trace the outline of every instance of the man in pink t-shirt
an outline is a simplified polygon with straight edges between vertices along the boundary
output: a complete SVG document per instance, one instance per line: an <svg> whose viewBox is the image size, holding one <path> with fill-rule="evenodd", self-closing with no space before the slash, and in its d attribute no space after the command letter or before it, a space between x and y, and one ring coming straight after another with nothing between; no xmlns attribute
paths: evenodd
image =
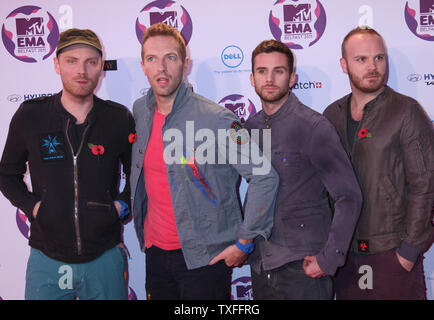
<svg viewBox="0 0 434 320"><path fill-rule="evenodd" d="M268 160L263 157L268 171L260 175L254 175L253 164L205 163L198 161L188 148L188 142L168 141L168 136L174 135L181 139L188 139L187 126L196 126L214 135L221 129L241 128L237 117L230 111L194 93L183 79L189 64L184 40L177 30L162 23L150 26L145 32L142 42L142 67L151 87L147 95L137 100L133 106L136 122L137 140L133 147L132 173L131 184L134 222L140 245L146 253L146 289L148 299L230 299L231 267L242 266L254 248L253 240L259 235L266 238L270 235L278 182L278 177ZM249 182L248 194L250 199L246 202L243 220L235 188L240 174ZM208 152L218 154L220 145L210 148ZM174 153L176 164L169 161Z"/></svg>

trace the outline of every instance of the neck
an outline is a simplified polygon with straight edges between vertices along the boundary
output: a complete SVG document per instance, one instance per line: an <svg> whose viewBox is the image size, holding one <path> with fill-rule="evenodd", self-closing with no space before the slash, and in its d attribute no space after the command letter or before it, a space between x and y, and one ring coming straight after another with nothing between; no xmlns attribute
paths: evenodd
<svg viewBox="0 0 434 320"><path fill-rule="evenodd" d="M156 107L159 113L166 115L170 113L171 112L173 107L174 99L161 99L161 97L157 98L156 96Z"/></svg>
<svg viewBox="0 0 434 320"><path fill-rule="evenodd" d="M77 119L76 124L80 124L84 122L89 112L93 106L93 94L84 97L80 97L74 96L65 91L62 91L61 102L65 109Z"/></svg>
<svg viewBox="0 0 434 320"><path fill-rule="evenodd" d="M278 111L283 105L287 100L289 96L290 92L289 90L289 92L282 97L282 98L277 101L271 101L273 102L267 101L265 101L261 98L262 107L266 115L270 116Z"/></svg>
<svg viewBox="0 0 434 320"><path fill-rule="evenodd" d="M354 120L359 121L360 121L363 115L364 108L366 104L373 100L383 91L385 87L384 86L382 87L378 90L374 92L366 93L359 90L353 86L352 85L351 107L351 114Z"/></svg>

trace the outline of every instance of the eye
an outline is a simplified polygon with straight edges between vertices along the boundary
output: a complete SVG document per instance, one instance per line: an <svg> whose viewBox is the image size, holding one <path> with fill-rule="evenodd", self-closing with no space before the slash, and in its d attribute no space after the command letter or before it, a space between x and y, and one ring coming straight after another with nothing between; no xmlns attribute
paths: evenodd
<svg viewBox="0 0 434 320"><path fill-rule="evenodd" d="M380 61L384 60L384 56L382 55L378 55L380 56L376 56L375 59L375 60Z"/></svg>
<svg viewBox="0 0 434 320"><path fill-rule="evenodd" d="M168 60L173 61L177 60L176 59L176 56L174 55L169 55L168 58Z"/></svg>
<svg viewBox="0 0 434 320"><path fill-rule="evenodd" d="M150 56L150 57L147 58L148 63L149 62L151 62L155 61L155 57Z"/></svg>
<svg viewBox="0 0 434 320"><path fill-rule="evenodd" d="M364 57L358 57L356 60L356 61L361 62L365 62L366 60L366 58Z"/></svg>

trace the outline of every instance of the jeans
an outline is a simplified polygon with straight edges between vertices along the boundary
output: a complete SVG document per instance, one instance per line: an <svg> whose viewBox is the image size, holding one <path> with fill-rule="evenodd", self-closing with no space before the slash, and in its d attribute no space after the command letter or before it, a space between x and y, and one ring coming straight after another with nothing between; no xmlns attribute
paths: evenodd
<svg viewBox="0 0 434 320"><path fill-rule="evenodd" d="M181 249L168 251L152 246L146 250L146 291L148 300L227 300L230 298L231 280L231 268L227 267L224 261L220 261L214 265L188 270Z"/></svg>
<svg viewBox="0 0 434 320"><path fill-rule="evenodd" d="M262 270L258 275L252 268L252 284L253 298L256 300L331 300L333 297L333 286L331 277L327 276L319 278L312 278L306 275L302 267L302 259L288 263L281 267L268 271Z"/></svg>
<svg viewBox="0 0 434 320"><path fill-rule="evenodd" d="M49 258L39 250L32 248L27 266L26 277L25 300L76 300L77 298L83 300L126 300L128 295L127 291L127 287L124 274L127 267L126 257L121 247L115 247L106 251L99 257L87 263L74 264L66 263Z"/></svg>
<svg viewBox="0 0 434 320"><path fill-rule="evenodd" d="M346 265L339 269L334 279L335 283L337 300L426 300L426 292L425 279L421 257L417 260L412 270L409 272L402 267L396 255L396 250L392 249L381 253L366 255L349 253Z"/></svg>

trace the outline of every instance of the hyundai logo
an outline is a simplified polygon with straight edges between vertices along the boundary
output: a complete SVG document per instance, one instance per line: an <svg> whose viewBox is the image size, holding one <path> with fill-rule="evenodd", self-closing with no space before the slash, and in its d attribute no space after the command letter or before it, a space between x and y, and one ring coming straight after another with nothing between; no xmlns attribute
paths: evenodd
<svg viewBox="0 0 434 320"><path fill-rule="evenodd" d="M16 94L12 94L8 96L7 99L8 101L13 102L18 102L22 100L22 97L20 95Z"/></svg>
<svg viewBox="0 0 434 320"><path fill-rule="evenodd" d="M408 81L412 82L416 82L421 80L422 78L423 77L419 74L414 73L407 76Z"/></svg>

